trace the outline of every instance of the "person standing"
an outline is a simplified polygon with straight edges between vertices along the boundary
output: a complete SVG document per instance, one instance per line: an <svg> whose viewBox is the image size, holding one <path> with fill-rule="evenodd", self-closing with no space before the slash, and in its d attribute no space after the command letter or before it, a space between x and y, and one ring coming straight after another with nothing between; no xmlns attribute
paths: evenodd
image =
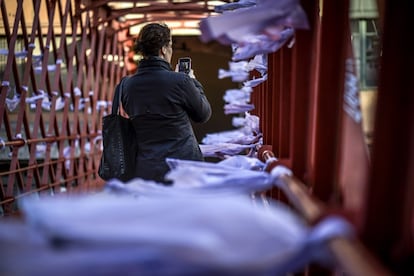
<svg viewBox="0 0 414 276"><path fill-rule="evenodd" d="M190 121L203 124L208 121L212 113L210 104L199 81L195 77L192 69L189 74L174 71L171 67L171 59L173 53L171 31L168 26L162 23L149 23L142 28L135 42L135 52L141 54L142 58L139 62L136 73L124 79L121 101L123 109L131 119L137 135L138 145L136 177L166 184L171 184L163 178L169 170L165 158L173 158L200 161L204 160Z"/></svg>

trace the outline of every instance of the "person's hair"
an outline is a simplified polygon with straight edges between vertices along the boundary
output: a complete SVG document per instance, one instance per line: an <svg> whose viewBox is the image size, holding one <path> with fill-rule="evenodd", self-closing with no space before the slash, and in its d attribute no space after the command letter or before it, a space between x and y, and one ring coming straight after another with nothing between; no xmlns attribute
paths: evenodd
<svg viewBox="0 0 414 276"><path fill-rule="evenodd" d="M169 28L166 24L162 23L149 23L142 28L135 42L134 48L135 52L140 54L145 57L152 56L159 56L159 50L164 46L168 45L171 39L171 32Z"/></svg>

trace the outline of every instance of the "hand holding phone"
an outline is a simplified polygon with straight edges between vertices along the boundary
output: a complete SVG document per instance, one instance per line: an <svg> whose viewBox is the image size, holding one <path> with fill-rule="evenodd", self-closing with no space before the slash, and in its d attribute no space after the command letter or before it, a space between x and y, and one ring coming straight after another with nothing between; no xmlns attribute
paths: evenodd
<svg viewBox="0 0 414 276"><path fill-rule="evenodd" d="M187 74L189 74L191 70L191 58L188 57L178 58L178 70L179 72L183 72Z"/></svg>

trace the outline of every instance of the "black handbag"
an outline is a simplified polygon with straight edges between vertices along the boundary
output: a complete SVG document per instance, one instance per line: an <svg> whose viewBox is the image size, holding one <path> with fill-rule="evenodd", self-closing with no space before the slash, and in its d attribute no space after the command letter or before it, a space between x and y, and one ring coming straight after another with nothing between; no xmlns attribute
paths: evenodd
<svg viewBox="0 0 414 276"><path fill-rule="evenodd" d="M138 149L136 133L130 119L120 115L119 106L121 102L124 78L123 78L116 89L112 106L112 113L103 117L102 129L103 149L98 174L102 179L107 180L115 178L123 181L127 181L134 178L135 173L136 157L137 149Z"/></svg>

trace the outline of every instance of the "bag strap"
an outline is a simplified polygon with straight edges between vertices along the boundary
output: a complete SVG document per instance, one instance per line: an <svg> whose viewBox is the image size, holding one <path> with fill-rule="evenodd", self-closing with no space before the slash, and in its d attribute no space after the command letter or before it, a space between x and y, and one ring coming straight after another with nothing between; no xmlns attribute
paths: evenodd
<svg viewBox="0 0 414 276"><path fill-rule="evenodd" d="M122 78L119 84L116 88L115 94L113 99L112 108L112 114L116 114L119 115L120 111L119 107L121 104L123 88L123 85L125 78L126 77Z"/></svg>

